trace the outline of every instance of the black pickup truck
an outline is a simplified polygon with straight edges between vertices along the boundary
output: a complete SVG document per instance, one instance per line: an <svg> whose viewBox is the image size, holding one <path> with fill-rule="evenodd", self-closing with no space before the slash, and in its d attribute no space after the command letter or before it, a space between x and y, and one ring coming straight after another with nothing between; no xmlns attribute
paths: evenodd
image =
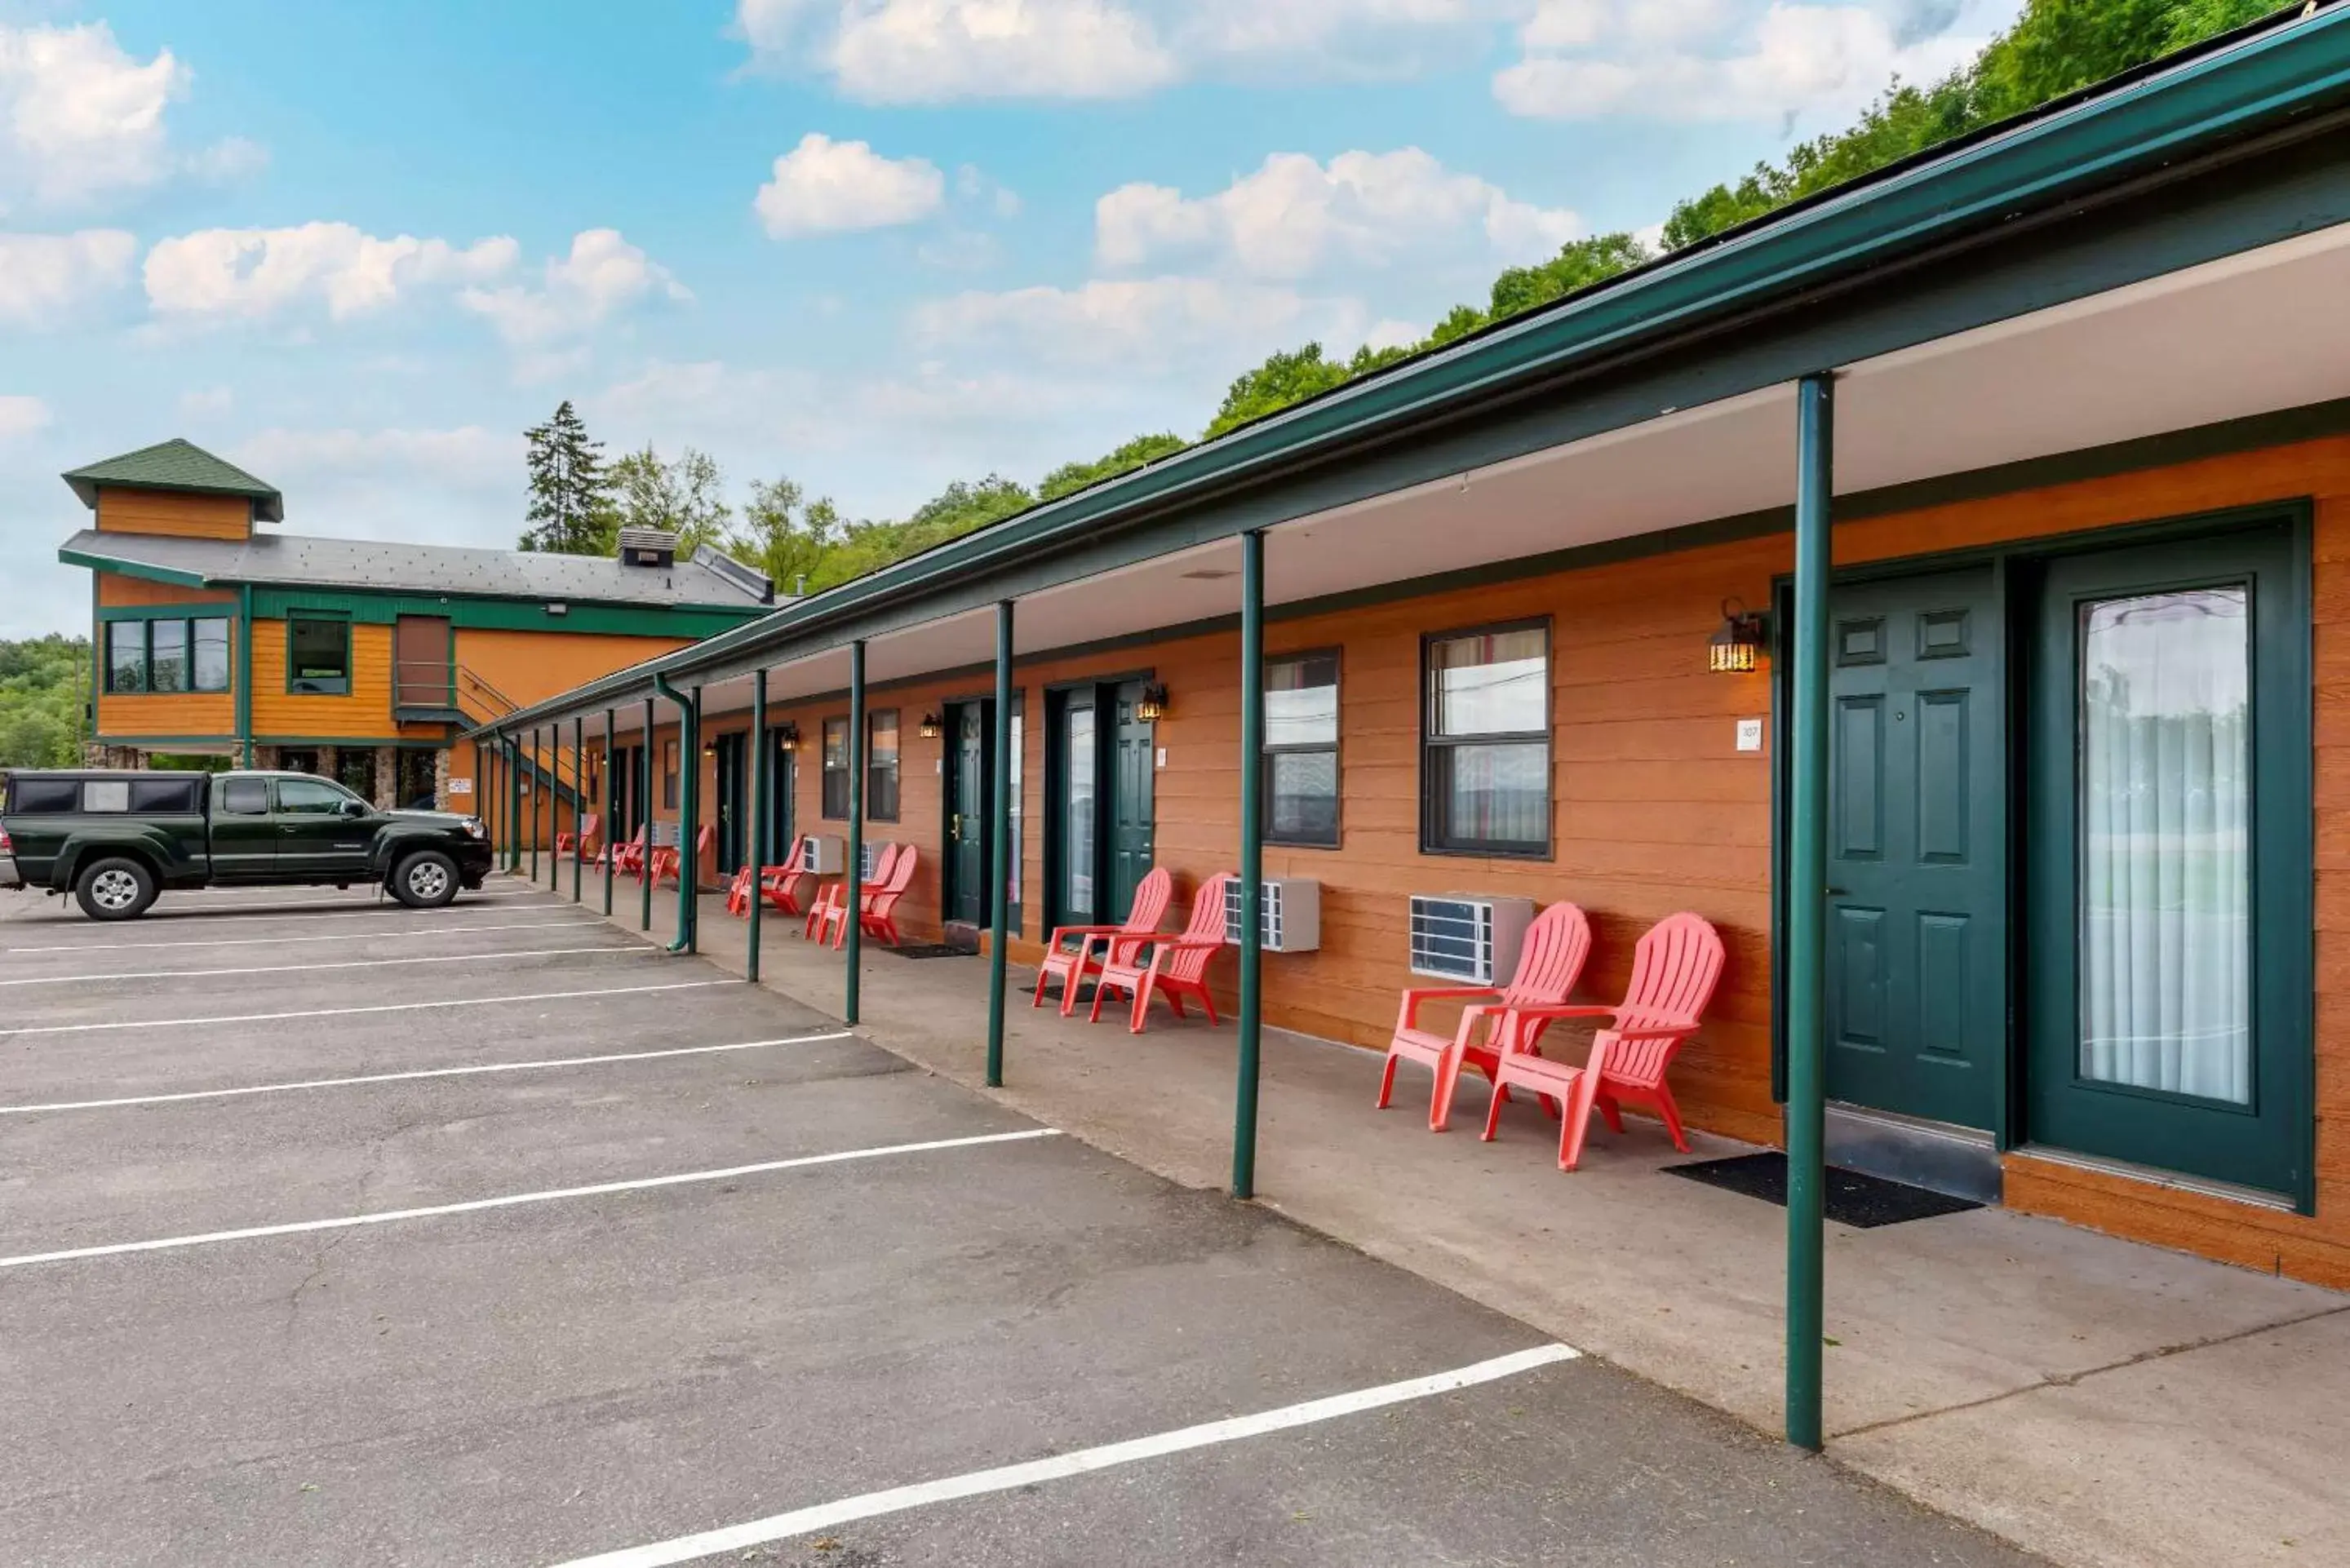
<svg viewBox="0 0 2350 1568"><path fill-rule="evenodd" d="M17 771L0 774L0 888L41 888L54 895L70 892L91 919L136 919L165 890L220 886L336 886L380 883L404 904L420 909L447 905L462 888L479 888L492 866L492 853L480 820L445 812L380 811L341 785L309 774L244 772L212 774L151 771Z"/></svg>

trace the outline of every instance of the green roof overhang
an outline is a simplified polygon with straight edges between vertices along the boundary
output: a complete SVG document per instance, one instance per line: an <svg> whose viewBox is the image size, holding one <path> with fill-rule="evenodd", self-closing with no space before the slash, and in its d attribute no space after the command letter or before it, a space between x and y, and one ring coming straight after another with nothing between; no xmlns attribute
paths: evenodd
<svg viewBox="0 0 2350 1568"><path fill-rule="evenodd" d="M2107 291L2350 220L2350 4L2339 5L2161 65L1840 189L1125 475L962 536L734 629L502 718L502 731L599 708L642 690L653 673L708 680L793 659L1347 504Z"/></svg>

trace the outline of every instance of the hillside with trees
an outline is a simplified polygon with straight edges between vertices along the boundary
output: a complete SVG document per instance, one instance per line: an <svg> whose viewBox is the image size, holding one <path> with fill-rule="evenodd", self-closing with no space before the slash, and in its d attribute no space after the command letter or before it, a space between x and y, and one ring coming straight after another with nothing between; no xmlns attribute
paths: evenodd
<svg viewBox="0 0 2350 1568"><path fill-rule="evenodd" d="M15 642L0 639L0 767L55 767L78 764L86 733L86 708L89 695L91 649L87 639L54 635Z"/></svg>

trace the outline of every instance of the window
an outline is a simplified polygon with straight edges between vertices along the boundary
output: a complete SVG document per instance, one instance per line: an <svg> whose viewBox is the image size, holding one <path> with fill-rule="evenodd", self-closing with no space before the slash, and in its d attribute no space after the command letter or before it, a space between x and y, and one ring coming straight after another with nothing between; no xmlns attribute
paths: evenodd
<svg viewBox="0 0 2350 1568"><path fill-rule="evenodd" d="M134 693L147 691L146 622L120 620L107 623L107 670L106 688L109 692Z"/></svg>
<svg viewBox="0 0 2350 1568"><path fill-rule="evenodd" d="M194 813L201 809L199 800L202 781L191 778L131 780L130 790L129 808L134 812L170 813Z"/></svg>
<svg viewBox="0 0 2350 1568"><path fill-rule="evenodd" d="M82 786L82 810L86 813L127 813L130 808L130 780L91 780Z"/></svg>
<svg viewBox="0 0 2350 1568"><path fill-rule="evenodd" d="M264 815L269 811L266 781L251 778L227 780L223 785L220 799L221 811L230 815Z"/></svg>
<svg viewBox="0 0 2350 1568"><path fill-rule="evenodd" d="M868 820L895 823L899 817L899 721L897 710L882 710L868 713L868 727L866 815Z"/></svg>
<svg viewBox="0 0 2350 1568"><path fill-rule="evenodd" d="M1263 789L1271 808L1263 836L1268 843L1336 847L1339 844L1338 654L1334 651L1274 660L1266 668Z"/></svg>
<svg viewBox="0 0 2350 1568"><path fill-rule="evenodd" d="M846 820L849 815L850 765L848 753L849 726L846 717L824 720L822 734L822 815L828 819Z"/></svg>
<svg viewBox="0 0 2350 1568"><path fill-rule="evenodd" d="M74 780L39 779L19 776L10 785L9 811L13 814L69 814L78 810L81 785Z"/></svg>
<svg viewBox="0 0 2350 1568"><path fill-rule="evenodd" d="M149 660L150 690L158 692L181 692L189 690L188 622L178 620L159 620L149 623L150 645Z"/></svg>
<svg viewBox="0 0 2350 1568"><path fill-rule="evenodd" d="M1424 851L1546 857L1550 846L1548 627L1541 623L1432 637L1424 645L1425 684L1422 847Z"/></svg>
<svg viewBox="0 0 2350 1568"><path fill-rule="evenodd" d="M229 622L224 618L197 619L191 623L192 650L192 690L199 692L224 692L230 690L229 658Z"/></svg>
<svg viewBox="0 0 2350 1568"><path fill-rule="evenodd" d="M282 814L326 815L338 814L346 801L356 798L335 785L321 779L281 779L276 782L277 811Z"/></svg>
<svg viewBox="0 0 2350 1568"><path fill-rule="evenodd" d="M675 810L680 808L680 743L676 739L664 742L662 753L662 794L664 809Z"/></svg>
<svg viewBox="0 0 2350 1568"><path fill-rule="evenodd" d="M347 694L349 690L349 624L347 619L296 616L289 618L287 625L288 667L287 691L307 694Z"/></svg>

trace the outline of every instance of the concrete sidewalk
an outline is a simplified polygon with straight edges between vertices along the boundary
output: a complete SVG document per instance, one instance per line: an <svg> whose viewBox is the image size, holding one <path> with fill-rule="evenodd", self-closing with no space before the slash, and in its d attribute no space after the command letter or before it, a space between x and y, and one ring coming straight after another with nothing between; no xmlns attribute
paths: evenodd
<svg viewBox="0 0 2350 1568"><path fill-rule="evenodd" d="M1829 1226L1826 1397L1832 1458L2061 1563L2094 1568L2350 1563L2350 1297L1992 1208L1866 1231ZM1622 1137L1596 1128L1576 1175L1556 1171L1555 1124L1513 1105L1496 1144L1480 1143L1483 1086L1465 1087L1450 1134L1427 1133L1425 1075L1401 1079L1396 1109L1374 1111L1378 1059L1360 1050L1267 1031L1258 1178L1261 1200L1312 1227L1766 1430L1780 1428L1783 1210L1659 1172L1679 1158L1654 1122L1630 1120ZM1234 1049L1232 1030L1156 1016L1145 1035L1027 1006L1033 971L1014 971L1003 1102L1153 1171L1202 1189L1229 1181ZM986 961L976 957L910 961L868 947L860 1027L879 1045L973 1087L984 1070ZM766 921L764 981L806 1005L839 1012L842 956L797 940L798 921ZM705 897L700 944L706 958L742 972L747 928ZM625 929L636 930L636 886L623 882L615 903ZM657 898L653 938L669 940L677 902ZM1697 1158L1743 1152L1747 1146L1696 1136Z"/></svg>

